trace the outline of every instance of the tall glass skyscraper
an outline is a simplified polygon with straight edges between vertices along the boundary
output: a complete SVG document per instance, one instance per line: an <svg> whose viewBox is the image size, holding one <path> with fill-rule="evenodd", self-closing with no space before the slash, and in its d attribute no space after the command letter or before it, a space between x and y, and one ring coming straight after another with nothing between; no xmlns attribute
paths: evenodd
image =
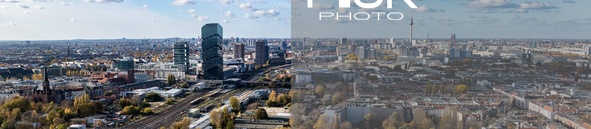
<svg viewBox="0 0 591 129"><path fill-rule="evenodd" d="M204 75L204 79L211 80L223 80L223 53L222 49L223 45L223 28L219 24L215 23L208 23L202 27L202 36L203 40L202 43L202 48L203 52L201 53L201 57L203 61L202 68Z"/></svg>
<svg viewBox="0 0 591 129"><path fill-rule="evenodd" d="M173 59L174 65L178 66L180 68L184 71L188 71L189 65L189 46L187 42L178 42L174 44L173 51Z"/></svg>

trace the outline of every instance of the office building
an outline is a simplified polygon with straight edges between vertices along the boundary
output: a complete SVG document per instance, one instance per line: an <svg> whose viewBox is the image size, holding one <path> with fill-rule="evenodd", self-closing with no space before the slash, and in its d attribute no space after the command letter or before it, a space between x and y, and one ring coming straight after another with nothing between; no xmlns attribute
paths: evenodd
<svg viewBox="0 0 591 129"><path fill-rule="evenodd" d="M451 49L455 47L457 42L456 39L456 35L453 33L452 33L450 42L449 47L449 49Z"/></svg>
<svg viewBox="0 0 591 129"><path fill-rule="evenodd" d="M173 59L174 65L177 65L179 69L186 71L188 71L189 65L189 46L187 42L178 42L174 44L173 51Z"/></svg>
<svg viewBox="0 0 591 129"><path fill-rule="evenodd" d="M233 50L234 58L237 59L243 59L245 54L245 48L243 43L235 43L234 46Z"/></svg>
<svg viewBox="0 0 591 129"><path fill-rule="evenodd" d="M223 28L219 24L215 23L208 23L202 27L202 39L203 37L202 46L202 50L201 57L203 61L202 66L203 73L204 79L211 80L219 80L223 79L223 53L222 49L223 43Z"/></svg>
<svg viewBox="0 0 591 129"><path fill-rule="evenodd" d="M256 50L255 55L256 53L255 62L256 64L261 65L266 64L269 58L269 47L267 45L267 41L265 40L257 40L255 44L255 48Z"/></svg>

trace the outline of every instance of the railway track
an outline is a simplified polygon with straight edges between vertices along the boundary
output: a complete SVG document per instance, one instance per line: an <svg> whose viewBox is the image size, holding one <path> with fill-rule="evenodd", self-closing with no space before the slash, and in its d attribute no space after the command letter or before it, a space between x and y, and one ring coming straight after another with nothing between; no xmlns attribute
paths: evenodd
<svg viewBox="0 0 591 129"><path fill-rule="evenodd" d="M142 128L157 129L161 127L168 127L177 120L183 118L185 113L187 113L185 111L189 110L193 105L190 104L191 101L206 94L206 92L200 92L198 93L189 95L184 99L178 102L158 113L148 116L147 117L136 122L136 124L130 124L127 126L122 127L125 128Z"/></svg>

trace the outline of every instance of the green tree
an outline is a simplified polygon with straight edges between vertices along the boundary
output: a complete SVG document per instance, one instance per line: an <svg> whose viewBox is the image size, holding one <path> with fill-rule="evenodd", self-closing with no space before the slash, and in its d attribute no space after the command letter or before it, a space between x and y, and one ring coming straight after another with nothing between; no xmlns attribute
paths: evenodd
<svg viewBox="0 0 591 129"><path fill-rule="evenodd" d="M9 102L4 103L3 107L9 110L15 109L16 108L20 109L21 112L24 112L28 110L32 109L29 99L22 97L16 96L14 97L8 101Z"/></svg>
<svg viewBox="0 0 591 129"><path fill-rule="evenodd" d="M432 86L430 82L428 83L427 84L425 90L424 88L424 93L427 94L431 94L432 92Z"/></svg>
<svg viewBox="0 0 591 129"><path fill-rule="evenodd" d="M459 84L461 85L457 85L455 88L455 93L458 94L462 94L466 92L467 92L467 86L464 84Z"/></svg>
<svg viewBox="0 0 591 129"><path fill-rule="evenodd" d="M165 104L170 105L171 105L175 102L171 99L173 98L169 98L166 102L165 100Z"/></svg>
<svg viewBox="0 0 591 129"><path fill-rule="evenodd" d="M170 74L169 74L167 78L167 81L168 85L172 85L176 84L176 79L174 75Z"/></svg>
<svg viewBox="0 0 591 129"><path fill-rule="evenodd" d="M241 107L240 106L238 98L234 97L231 97L229 103L230 101L230 106L232 107L232 111L235 112L240 112Z"/></svg>
<svg viewBox="0 0 591 129"><path fill-rule="evenodd" d="M152 114L153 112L151 108L145 108L141 110L141 114L146 115Z"/></svg>
<svg viewBox="0 0 591 129"><path fill-rule="evenodd" d="M147 93L145 99L146 101L151 102L155 102L163 100L164 99L160 96L161 95L153 92L149 92L151 93Z"/></svg>
<svg viewBox="0 0 591 129"><path fill-rule="evenodd" d="M259 120L262 119L268 119L268 115L265 109L261 108L258 108L255 113L255 119Z"/></svg>
<svg viewBox="0 0 591 129"><path fill-rule="evenodd" d="M119 101L119 105L118 106L119 108L123 108L127 106L133 105L131 101L128 99L122 97Z"/></svg>
<svg viewBox="0 0 591 129"><path fill-rule="evenodd" d="M122 115L136 115L140 113L139 107L130 106L126 106L121 112Z"/></svg>
<svg viewBox="0 0 591 129"><path fill-rule="evenodd" d="M398 112L393 112L387 119L382 122L382 127L385 129L397 129L400 125L402 123L400 119L400 114L399 116Z"/></svg>
<svg viewBox="0 0 591 129"><path fill-rule="evenodd" d="M189 88L188 82L185 82L181 84L180 87L181 88Z"/></svg>

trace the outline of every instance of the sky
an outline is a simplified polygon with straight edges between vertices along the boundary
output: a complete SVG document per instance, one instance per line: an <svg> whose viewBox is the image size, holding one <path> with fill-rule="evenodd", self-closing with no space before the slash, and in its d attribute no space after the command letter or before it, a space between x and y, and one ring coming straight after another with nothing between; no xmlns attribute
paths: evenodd
<svg viewBox="0 0 591 129"><path fill-rule="evenodd" d="M414 27L413 38L426 38L428 33L431 38L450 38L452 33L456 34L457 38L480 38L495 39L499 38L536 39L591 39L591 7L591 1L587 0L413 0L419 9L413 9ZM292 26L292 35L302 34L309 37L317 36L335 38L342 37L365 38L395 38L406 39L410 37L409 26L411 10L403 0L393 0L393 8L385 9L386 0L378 9L367 9L355 8L352 1L351 8L346 10L339 8L337 0L314 0L313 8L306 8L306 0L293 0L298 2L292 3ZM374 11L393 12L402 12L406 17L400 21L377 21L373 19L366 21L336 21L325 23L313 23L318 21L318 12L360 12L363 11L370 12ZM297 29L305 26L313 26L314 30L306 29ZM361 0L367 2L374 2L377 0ZM335 32L348 32L346 33L333 33Z"/></svg>
<svg viewBox="0 0 591 129"><path fill-rule="evenodd" d="M235 37L254 38L283 38L290 37L290 22L289 18L290 10L290 1L286 0L0 0L0 40L47 40L80 39L119 39L124 37L128 39L161 38L179 37L184 38L196 38L201 35L201 27L207 23L219 23L224 29L225 38Z"/></svg>
<svg viewBox="0 0 591 129"><path fill-rule="evenodd" d="M224 29L225 38L233 37L252 38L282 38L291 37L293 27L301 27L292 25L293 19L291 15L292 3L305 2L307 0L0 0L0 40L50 40L73 39L117 39L125 37L129 39L178 37L185 38L196 38L201 35L200 28L207 23L220 23ZM508 38L561 39L591 39L591 7L591 1L587 0L413 0L419 8L414 10L414 38L426 38L428 32L431 38L449 38L452 32L459 38ZM402 21L387 23L391 31L374 33L377 37L386 38L404 38L409 37L408 26L409 18L405 17ZM409 15L410 9L400 0L394 0L396 4L392 10ZM317 8L318 10L338 12L338 6L327 4Z"/></svg>

